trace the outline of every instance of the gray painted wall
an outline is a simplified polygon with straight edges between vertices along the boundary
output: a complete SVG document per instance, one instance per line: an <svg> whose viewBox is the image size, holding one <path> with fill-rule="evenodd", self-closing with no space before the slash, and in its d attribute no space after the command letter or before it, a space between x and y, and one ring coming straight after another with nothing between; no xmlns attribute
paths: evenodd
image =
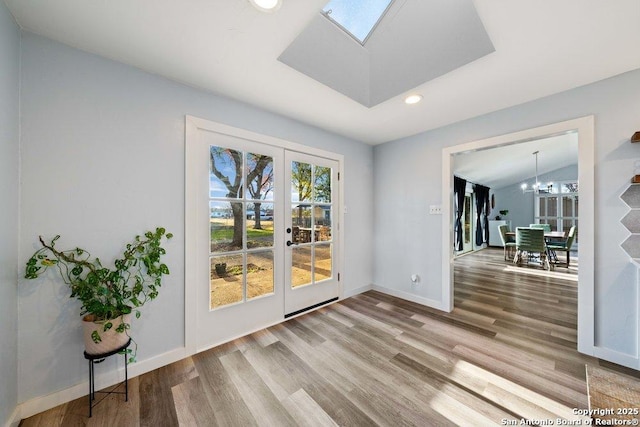
<svg viewBox="0 0 640 427"><path fill-rule="evenodd" d="M184 346L184 258L185 114L191 115L343 154L345 159L344 190L349 212L345 217L345 268L342 282L347 293L372 283L373 177L372 173L373 151L371 147L238 102L193 89L112 61L89 54L25 32L22 41L22 218L20 263L25 262L36 247L37 236L63 235L58 244L79 245L105 259L115 256L126 241L147 228L162 225L175 234L167 249L167 261L172 273L164 283L159 297L143 309L143 316L134 324L139 362ZM69 299L67 288L52 274L51 279L21 283L19 298L19 385L19 402L72 386L87 380L87 368L83 357L78 303Z"/></svg>
<svg viewBox="0 0 640 427"><path fill-rule="evenodd" d="M19 29L4 2L0 2L0 198L2 205L0 211L0 425L5 425L16 408L18 391L17 374L17 301L19 205L19 92L20 36Z"/></svg>
<svg viewBox="0 0 640 427"><path fill-rule="evenodd" d="M522 182L515 184L505 187L492 190L495 195L496 204L491 214L491 219L498 215L500 210L509 210L509 214L504 219L511 220L512 230L516 227L525 227L534 222L534 197L533 193L529 193L523 194L520 184L525 181L530 184L535 181L535 177L523 177ZM538 176L540 182L545 183L572 180L577 180L578 174L578 166L576 164Z"/></svg>
<svg viewBox="0 0 640 427"><path fill-rule="evenodd" d="M429 205L440 205L442 198L442 148L593 114L595 118L595 271L595 288L596 346L636 357L638 315L636 281L637 270L620 246L629 233L619 222L629 209L618 197L627 187L634 170L634 161L640 158L640 146L628 143L630 136L639 129L638 114L640 110L640 69L622 75L535 101L378 146L374 147L375 201L374 284L399 292L406 292L414 296L441 301L441 247L442 225L440 216L427 214ZM419 274L423 280L417 285L411 285L411 273Z"/></svg>

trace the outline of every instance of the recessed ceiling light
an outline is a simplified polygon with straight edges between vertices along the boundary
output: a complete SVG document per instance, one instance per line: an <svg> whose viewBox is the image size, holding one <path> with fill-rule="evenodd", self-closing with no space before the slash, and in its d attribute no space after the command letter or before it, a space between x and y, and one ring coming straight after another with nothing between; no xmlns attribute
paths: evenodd
<svg viewBox="0 0 640 427"><path fill-rule="evenodd" d="M274 12L279 9L282 3L282 0L249 0L251 4L259 10L265 12Z"/></svg>
<svg viewBox="0 0 640 427"><path fill-rule="evenodd" d="M405 103L410 105L419 103L423 98L423 96L418 94L414 94L407 96L404 101L406 102Z"/></svg>

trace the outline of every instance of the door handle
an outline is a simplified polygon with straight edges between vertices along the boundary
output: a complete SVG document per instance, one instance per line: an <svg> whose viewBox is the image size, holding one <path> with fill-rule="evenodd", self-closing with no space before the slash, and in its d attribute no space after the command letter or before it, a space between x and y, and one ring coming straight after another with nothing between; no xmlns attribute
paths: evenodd
<svg viewBox="0 0 640 427"><path fill-rule="evenodd" d="M294 243L289 240L286 243L287 246L289 247L293 245L297 245L297 243Z"/></svg>

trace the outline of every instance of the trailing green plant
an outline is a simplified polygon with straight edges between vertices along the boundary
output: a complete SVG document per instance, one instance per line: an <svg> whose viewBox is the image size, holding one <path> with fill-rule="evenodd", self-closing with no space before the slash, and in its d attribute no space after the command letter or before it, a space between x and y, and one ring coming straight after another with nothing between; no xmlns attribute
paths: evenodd
<svg viewBox="0 0 640 427"><path fill-rule="evenodd" d="M163 238L170 239L173 235L160 227L152 231L148 231L142 236L138 235L127 246L121 258L116 259L112 268L105 267L98 257L93 258L87 250L78 247L67 250L57 250L56 243L61 236L55 236L48 244L40 235L39 240L42 247L31 256L26 265L25 279L38 279L49 267L56 267L65 283L70 287L71 293L70 297L79 299L82 304L80 315L90 315L92 321L104 321L104 332L113 327L111 320L134 312L137 319L141 316L138 308L157 297L162 283L162 277L170 273L166 264L162 263L161 258L167 253L162 246ZM115 331L128 334L129 324L124 321ZM97 332L92 338L94 342L100 342L100 337Z"/></svg>

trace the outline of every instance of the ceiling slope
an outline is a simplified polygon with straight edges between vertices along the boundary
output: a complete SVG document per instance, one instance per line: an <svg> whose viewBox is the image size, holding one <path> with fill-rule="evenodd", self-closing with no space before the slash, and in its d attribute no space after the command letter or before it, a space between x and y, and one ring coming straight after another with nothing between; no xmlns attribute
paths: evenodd
<svg viewBox="0 0 640 427"><path fill-rule="evenodd" d="M83 50L101 55L186 84L229 97L371 144L382 143L529 101L640 68L640 2L636 0L603 1L599 0L521 1L473 0L475 8L495 48L494 52L414 88L425 97L419 105L407 106L398 95L370 109L276 60L311 21L317 18L326 0L284 0L281 9L271 14L259 12L246 0L73 0L4 0L19 24L25 29Z"/></svg>

